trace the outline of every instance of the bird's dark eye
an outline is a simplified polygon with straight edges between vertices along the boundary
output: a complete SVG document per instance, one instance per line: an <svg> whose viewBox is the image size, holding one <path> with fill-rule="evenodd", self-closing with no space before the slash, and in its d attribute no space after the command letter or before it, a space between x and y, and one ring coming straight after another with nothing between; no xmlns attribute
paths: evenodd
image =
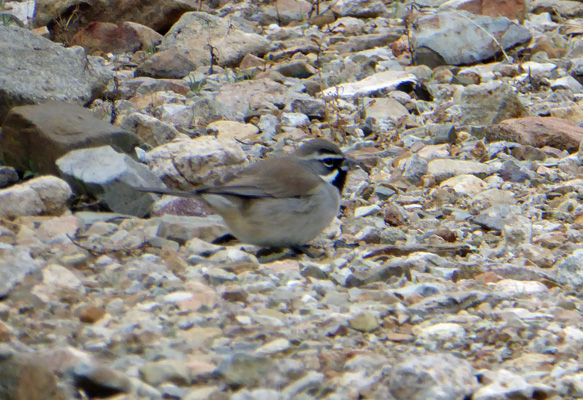
<svg viewBox="0 0 583 400"><path fill-rule="evenodd" d="M324 160L323 163L326 167L330 168L334 167L335 164L334 161L328 160Z"/></svg>

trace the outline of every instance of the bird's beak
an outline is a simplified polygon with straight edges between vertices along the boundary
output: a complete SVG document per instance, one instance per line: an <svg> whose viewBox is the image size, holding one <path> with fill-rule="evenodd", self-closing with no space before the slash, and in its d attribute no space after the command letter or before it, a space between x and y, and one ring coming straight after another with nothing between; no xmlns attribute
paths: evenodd
<svg viewBox="0 0 583 400"><path fill-rule="evenodd" d="M346 157L342 165L342 169L347 172L355 169L358 167L360 167L360 164L356 161L352 159Z"/></svg>

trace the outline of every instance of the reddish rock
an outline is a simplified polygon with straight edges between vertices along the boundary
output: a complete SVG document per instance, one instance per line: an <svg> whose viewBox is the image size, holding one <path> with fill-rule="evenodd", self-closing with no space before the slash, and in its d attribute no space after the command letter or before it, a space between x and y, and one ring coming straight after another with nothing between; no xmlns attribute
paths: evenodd
<svg viewBox="0 0 583 400"><path fill-rule="evenodd" d="M511 119L503 121L499 124L488 127L486 131L486 138L487 142L504 141L514 142L539 148L547 146L571 152L577 151L583 139L583 128L563 119L548 117L527 117L523 118Z"/></svg>
<svg viewBox="0 0 583 400"><path fill-rule="evenodd" d="M68 43L75 34L89 23L99 21L106 21L113 24L118 24L128 20L146 26L162 34L166 33L185 12L195 11L195 5L179 0L155 0L149 1L127 0L37 0L33 26L38 27L46 25L51 33L51 40Z"/></svg>
<svg viewBox="0 0 583 400"><path fill-rule="evenodd" d="M163 39L163 36L150 28L133 22L124 22L118 25L108 22L91 22L77 33L71 40L71 45L78 45L83 47L90 53L101 51L105 53L128 52L135 52L142 49L147 50L152 48Z"/></svg>
<svg viewBox="0 0 583 400"><path fill-rule="evenodd" d="M494 17L506 17L513 20L518 20L522 23L526 16L527 8L525 0L461 0L456 2L448 2L446 7L441 7L445 9L454 9L467 11L477 15L484 15Z"/></svg>

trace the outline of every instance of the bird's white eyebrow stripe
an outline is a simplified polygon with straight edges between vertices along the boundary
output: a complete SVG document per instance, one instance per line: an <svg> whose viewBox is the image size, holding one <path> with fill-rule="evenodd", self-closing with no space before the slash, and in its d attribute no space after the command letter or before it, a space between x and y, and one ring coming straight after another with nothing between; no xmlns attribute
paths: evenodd
<svg viewBox="0 0 583 400"><path fill-rule="evenodd" d="M319 175L321 179L322 179L328 183L332 184L332 183L336 178L340 172L336 169L330 173L326 175Z"/></svg>
<svg viewBox="0 0 583 400"><path fill-rule="evenodd" d="M302 157L303 159L312 160L322 160L333 159L340 160L346 158L342 155L332 154L320 154L318 155L309 155Z"/></svg>

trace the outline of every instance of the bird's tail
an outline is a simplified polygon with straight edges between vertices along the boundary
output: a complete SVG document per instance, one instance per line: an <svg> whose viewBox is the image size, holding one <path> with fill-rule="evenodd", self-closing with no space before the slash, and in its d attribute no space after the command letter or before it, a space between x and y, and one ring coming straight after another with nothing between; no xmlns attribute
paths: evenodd
<svg viewBox="0 0 583 400"><path fill-rule="evenodd" d="M184 191L167 189L153 188L135 188L135 190L142 192L152 193L162 195L168 195L182 197L194 197L198 194L196 190L192 191Z"/></svg>

